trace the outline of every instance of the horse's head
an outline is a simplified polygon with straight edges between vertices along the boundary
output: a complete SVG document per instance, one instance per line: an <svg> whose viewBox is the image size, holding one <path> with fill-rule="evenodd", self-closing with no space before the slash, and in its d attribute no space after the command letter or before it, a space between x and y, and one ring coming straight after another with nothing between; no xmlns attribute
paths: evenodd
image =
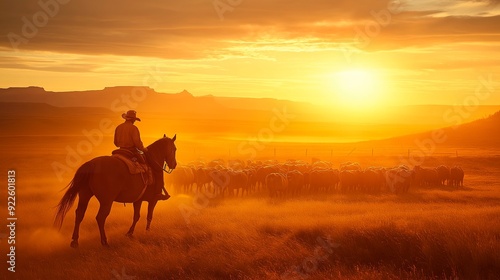
<svg viewBox="0 0 500 280"><path fill-rule="evenodd" d="M175 169L177 165L176 156L176 147L175 145L176 135L171 139L167 137L165 134L162 140L166 142L165 147L164 151L165 151L164 157L164 161L165 161L169 169L171 170Z"/></svg>
<svg viewBox="0 0 500 280"><path fill-rule="evenodd" d="M176 148L175 144L176 136L175 134L173 138L169 138L164 134L163 138L161 138L152 144L148 146L148 151L147 156L152 162L156 162L153 164L158 167L163 168L167 173L171 173L175 169L177 165L176 156ZM164 162L165 162L169 170L165 170Z"/></svg>

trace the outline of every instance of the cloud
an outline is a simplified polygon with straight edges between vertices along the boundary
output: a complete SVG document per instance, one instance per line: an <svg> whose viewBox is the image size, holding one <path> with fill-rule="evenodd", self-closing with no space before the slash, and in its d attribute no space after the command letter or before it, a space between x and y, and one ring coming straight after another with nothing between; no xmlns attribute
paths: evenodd
<svg viewBox="0 0 500 280"><path fill-rule="evenodd" d="M222 58L233 55L239 44L234 42L258 41L268 42L270 38L281 41L267 47L286 51L316 48L331 48L340 43L349 42L355 34L355 26L362 27L367 22L374 21L371 12L386 9L389 2L384 0L341 1L321 0L308 1L262 0L245 1L224 14L224 21L220 20L211 1L189 0L183 1L161 0L141 2L129 0L119 1L114 0L106 2L73 0L59 7L59 12L47 21L47 25L39 28L36 36L30 39L28 43L20 45L20 49L96 55L103 54L154 57L169 59L191 59ZM452 1L455 5L438 5L431 1L421 1L421 5L409 5L413 2L402 2L403 12L393 16L392 22L370 46L375 49L406 47L410 44L425 45L452 41L498 41L498 28L500 21L498 16L472 16L466 17L444 16L440 18L429 17L436 14L453 12L451 7L477 5L475 1ZM7 34L12 32L22 36L23 16L31 21L36 13L42 10L36 1L12 1L8 9L0 11L4 22L0 27L1 47L11 48ZM282 42L306 41L306 47L290 46ZM253 52L253 58L265 58Z"/></svg>
<svg viewBox="0 0 500 280"><path fill-rule="evenodd" d="M424 11L435 10L435 13L430 14L433 17L462 16L490 16L499 15L500 11L497 6L500 1L496 0L447 0L441 1L422 0L418 1L408 1L404 3L407 9L415 11Z"/></svg>

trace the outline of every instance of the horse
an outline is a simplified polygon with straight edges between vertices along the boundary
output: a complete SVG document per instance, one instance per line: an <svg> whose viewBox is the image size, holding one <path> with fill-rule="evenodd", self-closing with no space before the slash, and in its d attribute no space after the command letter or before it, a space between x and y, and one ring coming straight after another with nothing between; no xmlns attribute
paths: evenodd
<svg viewBox="0 0 500 280"><path fill-rule="evenodd" d="M132 175L125 164L118 158L111 156L103 156L92 159L80 166L72 180L66 188L68 188L57 206L54 226L61 228L65 216L74 203L78 194L79 198L76 214L74 229L70 246L74 248L78 247L79 227L83 219L90 199L95 195L100 205L96 219L100 233L102 246L109 246L104 227L106 219L111 210L113 202L134 203L134 218L133 223L127 235L131 237L136 224L139 219L140 206L143 201L149 201L147 230L149 229L153 210L157 202L154 198L155 185L148 185L145 191L141 174ZM163 171L171 172L177 167L175 142L176 135L171 139L165 136L147 147L146 159L152 169L155 181L163 186ZM168 166L169 170L165 170L164 163Z"/></svg>

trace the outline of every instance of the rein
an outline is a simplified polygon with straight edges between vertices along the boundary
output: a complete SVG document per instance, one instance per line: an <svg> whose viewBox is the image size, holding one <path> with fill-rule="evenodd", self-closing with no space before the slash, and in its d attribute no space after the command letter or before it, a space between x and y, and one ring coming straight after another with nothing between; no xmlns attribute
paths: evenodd
<svg viewBox="0 0 500 280"><path fill-rule="evenodd" d="M163 167L155 160L151 157L146 154L147 161L152 162L153 162L155 166L150 166L153 167L151 168L156 167L164 171L165 173L170 174L172 173L174 169L170 168L168 169L170 170L166 170L167 163L163 159L164 164ZM162 189L165 194L168 194L167 190L166 190L164 185L162 185Z"/></svg>
<svg viewBox="0 0 500 280"><path fill-rule="evenodd" d="M165 172L165 173L170 174L172 173L174 169L170 168L168 169L170 170L166 170L167 164L164 160L164 164L163 167L155 160L154 159L150 159L150 161L154 162L154 163L156 166L157 167Z"/></svg>
<svg viewBox="0 0 500 280"><path fill-rule="evenodd" d="M165 161L163 167L156 161L152 159L150 161L154 163L156 166L157 167L162 170L168 174L171 174L172 173L174 169L170 168L168 169L170 170L166 170L167 163Z"/></svg>
<svg viewBox="0 0 500 280"><path fill-rule="evenodd" d="M171 174L172 173L174 169L170 168L168 169L170 170L166 170L167 164L166 162L165 162L163 167L162 170L168 174ZM155 162L158 166L160 165L159 164ZM161 169L161 165L160 167Z"/></svg>

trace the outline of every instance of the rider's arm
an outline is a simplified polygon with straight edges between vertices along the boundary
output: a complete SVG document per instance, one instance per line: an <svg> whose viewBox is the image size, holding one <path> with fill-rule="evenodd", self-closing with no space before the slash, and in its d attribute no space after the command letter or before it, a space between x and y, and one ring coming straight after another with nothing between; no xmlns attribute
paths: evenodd
<svg viewBox="0 0 500 280"><path fill-rule="evenodd" d="M135 147L140 150L144 152L145 150L146 152L145 147L144 147L140 137L140 133L137 127L135 127L135 129L133 131L132 137Z"/></svg>
<svg viewBox="0 0 500 280"><path fill-rule="evenodd" d="M118 126L115 130L114 137L114 145L117 147L119 147L117 139L117 134Z"/></svg>

